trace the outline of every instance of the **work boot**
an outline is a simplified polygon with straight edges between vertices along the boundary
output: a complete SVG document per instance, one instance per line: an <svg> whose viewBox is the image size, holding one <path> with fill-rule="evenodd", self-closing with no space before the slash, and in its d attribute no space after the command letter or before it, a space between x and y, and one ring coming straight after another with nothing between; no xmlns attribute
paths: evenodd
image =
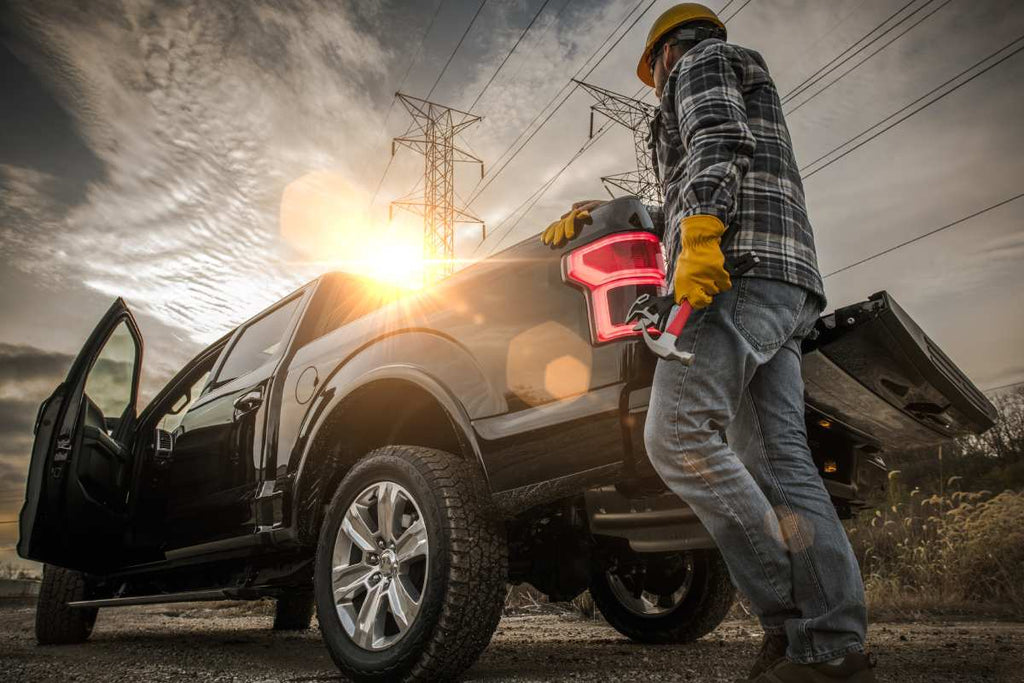
<svg viewBox="0 0 1024 683"><path fill-rule="evenodd" d="M751 680L751 683L878 683L872 670L876 665L874 657L863 653L856 652L847 654L839 664L824 663L810 664L798 664L785 659L779 662L772 668Z"/></svg>
<svg viewBox="0 0 1024 683"><path fill-rule="evenodd" d="M771 633L765 632L759 653L746 679L754 679L771 668L785 657L788 641L785 632Z"/></svg>

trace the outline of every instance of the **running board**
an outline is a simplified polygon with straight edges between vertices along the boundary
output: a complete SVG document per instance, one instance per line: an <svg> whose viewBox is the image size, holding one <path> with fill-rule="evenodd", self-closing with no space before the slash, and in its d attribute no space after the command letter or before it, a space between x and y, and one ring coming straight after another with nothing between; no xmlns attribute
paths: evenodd
<svg viewBox="0 0 1024 683"><path fill-rule="evenodd" d="M612 486L587 490L584 495L590 533L595 536L606 536L626 539L632 551L639 553L677 552L687 550L716 548L714 542L693 511L672 493L668 492L641 499L629 499Z"/></svg>
<svg viewBox="0 0 1024 683"><path fill-rule="evenodd" d="M129 597L73 601L66 604L71 608L89 608L112 607L183 602L233 599L227 590L204 590L196 591L149 595Z"/></svg>

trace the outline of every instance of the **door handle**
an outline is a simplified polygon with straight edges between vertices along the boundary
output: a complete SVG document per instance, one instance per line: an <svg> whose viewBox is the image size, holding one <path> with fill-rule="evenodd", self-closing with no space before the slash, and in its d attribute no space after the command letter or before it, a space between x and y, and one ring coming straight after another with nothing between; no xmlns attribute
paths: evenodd
<svg viewBox="0 0 1024 683"><path fill-rule="evenodd" d="M246 393L233 402L234 409L233 419L236 420L260 407L263 401L263 395L262 390L256 390Z"/></svg>

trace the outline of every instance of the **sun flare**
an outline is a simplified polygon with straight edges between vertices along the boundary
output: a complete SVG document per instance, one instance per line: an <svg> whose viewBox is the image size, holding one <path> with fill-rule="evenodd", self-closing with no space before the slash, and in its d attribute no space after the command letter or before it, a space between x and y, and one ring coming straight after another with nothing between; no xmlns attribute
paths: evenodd
<svg viewBox="0 0 1024 683"><path fill-rule="evenodd" d="M422 226L415 216L397 211L393 220L382 224L373 220L368 210L369 195L346 180L339 174L331 171L314 171L295 180L284 189L280 211L280 227L282 239L308 261L323 264L329 268L364 276L391 285L416 290L423 286L425 269L423 249Z"/></svg>

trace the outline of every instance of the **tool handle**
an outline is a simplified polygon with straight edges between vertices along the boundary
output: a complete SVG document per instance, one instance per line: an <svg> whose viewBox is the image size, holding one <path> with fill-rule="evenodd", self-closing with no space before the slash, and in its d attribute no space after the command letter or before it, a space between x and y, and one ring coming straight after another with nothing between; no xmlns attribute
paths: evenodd
<svg viewBox="0 0 1024 683"><path fill-rule="evenodd" d="M680 303L678 311L667 327L666 332L677 337L681 334L693 310L692 306L688 300L684 300Z"/></svg>
<svg viewBox="0 0 1024 683"><path fill-rule="evenodd" d="M727 263L726 267L731 277L737 277L747 272L760 263L760 259L755 252L750 251ZM678 311L667 327L666 332L678 337L681 333L694 309L689 301L684 299L680 304Z"/></svg>

